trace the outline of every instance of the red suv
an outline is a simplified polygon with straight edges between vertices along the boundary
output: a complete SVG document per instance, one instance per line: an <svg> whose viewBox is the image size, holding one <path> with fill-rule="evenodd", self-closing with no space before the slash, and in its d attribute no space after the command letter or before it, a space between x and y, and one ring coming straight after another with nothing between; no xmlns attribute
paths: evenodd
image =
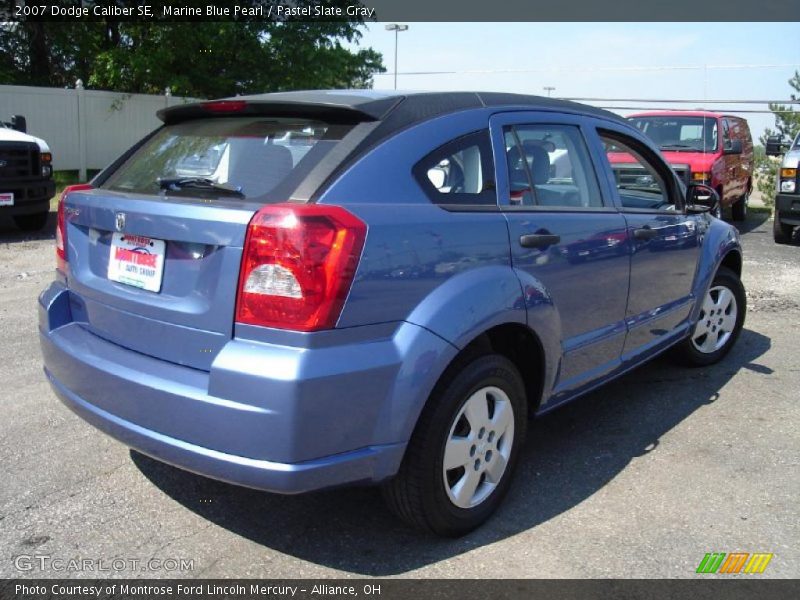
<svg viewBox="0 0 800 600"><path fill-rule="evenodd" d="M721 216L723 209L730 206L734 221L743 221L746 216L748 198L753 186L752 182L754 167L753 143L747 121L739 117L703 111L658 111L632 115L627 119L657 144L668 162L685 183L700 182L711 186L718 191L721 201L716 216ZM633 157L622 154L612 154L610 158L614 164L616 175L621 178L636 176L634 172L628 173L628 163L634 168Z"/></svg>

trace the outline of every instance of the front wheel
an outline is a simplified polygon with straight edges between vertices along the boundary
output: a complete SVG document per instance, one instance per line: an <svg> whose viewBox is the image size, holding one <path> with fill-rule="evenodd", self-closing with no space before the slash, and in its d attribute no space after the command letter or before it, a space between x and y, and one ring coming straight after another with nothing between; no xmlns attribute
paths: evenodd
<svg viewBox="0 0 800 600"><path fill-rule="evenodd" d="M527 428L527 405L523 381L515 365L503 356L490 354L463 364L453 373L446 376L431 396L420 418L397 476L384 486L384 495L390 508L404 520L419 529L445 536L461 536L485 522L497 508L508 490Z"/></svg>
<svg viewBox="0 0 800 600"><path fill-rule="evenodd" d="M746 297L744 288L738 276L732 271L724 267L720 267L703 300L699 315L691 334L678 348L679 356L691 366L704 366L716 363L728 353L738 338L744 322L746 307Z"/></svg>

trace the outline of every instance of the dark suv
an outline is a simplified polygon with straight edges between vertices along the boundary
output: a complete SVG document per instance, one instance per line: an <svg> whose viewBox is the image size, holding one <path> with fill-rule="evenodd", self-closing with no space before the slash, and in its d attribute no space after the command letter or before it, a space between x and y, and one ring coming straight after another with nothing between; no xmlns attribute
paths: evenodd
<svg viewBox="0 0 800 600"><path fill-rule="evenodd" d="M355 483L382 483L393 510L415 525L447 536L466 532L489 518L509 487L531 415L544 414L672 347L689 364L708 365L722 358L734 344L746 315L738 231L710 215L720 199L711 187L681 183L649 139L629 123L603 110L545 98L489 93L390 94L368 91L271 94L172 107L159 113L165 125L125 154L87 186L65 191L59 206L56 279L40 296L40 333L46 373L58 397L87 421L139 451L194 472L254 488L289 493ZM636 179L615 180L609 153L639 167Z"/></svg>

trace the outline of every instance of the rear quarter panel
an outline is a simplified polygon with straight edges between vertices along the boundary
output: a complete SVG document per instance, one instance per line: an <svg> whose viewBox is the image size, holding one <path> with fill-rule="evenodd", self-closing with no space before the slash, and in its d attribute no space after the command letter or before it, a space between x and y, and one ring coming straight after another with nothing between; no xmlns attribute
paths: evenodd
<svg viewBox="0 0 800 600"><path fill-rule="evenodd" d="M486 322L488 312L507 313L510 321L525 322L520 308L514 308L521 296L520 286L510 267L507 221L501 213L486 211L449 211L432 203L412 175L413 166L434 149L455 138L488 127L489 110L470 110L441 117L401 132L374 148L348 169L321 196L318 202L342 205L369 225L367 239L351 289L337 326L346 327L381 322L410 320L412 316L455 345L463 344L473 325ZM455 321L462 323L461 328L450 324Z"/></svg>

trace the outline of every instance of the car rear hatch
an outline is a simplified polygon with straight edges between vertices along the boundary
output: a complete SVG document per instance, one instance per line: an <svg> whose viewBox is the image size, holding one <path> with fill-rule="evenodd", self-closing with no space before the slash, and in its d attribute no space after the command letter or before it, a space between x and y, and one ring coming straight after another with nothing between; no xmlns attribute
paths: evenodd
<svg viewBox="0 0 800 600"><path fill-rule="evenodd" d="M298 200L296 192L312 171L321 183L320 167L335 160L331 153L349 136L362 134L356 121L366 119L350 113L304 116L252 114L232 117L233 105L208 115L180 107L185 118L160 129L137 149L97 178L94 189L72 191L64 198L63 212L72 318L99 337L141 353L197 369L209 370L216 354L232 336L240 264L249 220L265 203Z"/></svg>

